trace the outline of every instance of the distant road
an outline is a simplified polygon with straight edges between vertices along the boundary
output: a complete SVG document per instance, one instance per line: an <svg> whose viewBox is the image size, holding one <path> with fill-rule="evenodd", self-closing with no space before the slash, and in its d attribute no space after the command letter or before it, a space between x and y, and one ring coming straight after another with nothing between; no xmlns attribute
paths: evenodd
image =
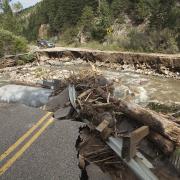
<svg viewBox="0 0 180 180"><path fill-rule="evenodd" d="M97 52L112 53L126 54L139 55L149 56L153 56L157 57L157 56L161 57L174 58L180 58L180 53L176 54L170 54L154 53L140 53L136 52L122 51L104 51L91 49L83 48L77 48L63 47L59 47L51 48L39 49L37 46L35 49L36 52L54 52L69 51L75 51L79 52L77 51L84 52Z"/></svg>

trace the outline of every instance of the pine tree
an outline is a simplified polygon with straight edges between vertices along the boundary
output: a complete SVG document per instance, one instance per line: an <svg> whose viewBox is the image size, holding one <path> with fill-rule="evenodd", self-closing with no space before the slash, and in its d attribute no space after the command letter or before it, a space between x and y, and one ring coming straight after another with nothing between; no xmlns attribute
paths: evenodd
<svg viewBox="0 0 180 180"><path fill-rule="evenodd" d="M85 6L85 8L83 10L82 15L80 20L79 25L82 26L83 31L87 32L91 30L93 25L94 14L93 9L91 6Z"/></svg>

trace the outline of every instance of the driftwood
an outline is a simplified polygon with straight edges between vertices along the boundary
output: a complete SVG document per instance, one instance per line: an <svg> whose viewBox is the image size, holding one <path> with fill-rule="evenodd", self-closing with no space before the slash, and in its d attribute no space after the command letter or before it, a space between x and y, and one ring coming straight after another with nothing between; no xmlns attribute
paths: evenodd
<svg viewBox="0 0 180 180"><path fill-rule="evenodd" d="M148 136L149 141L150 140L157 145L160 150L165 154L168 155L173 152L174 148L174 143L170 140L160 134L153 131L152 130ZM104 119L109 120L109 122L112 124L110 125L111 127L113 126L115 122L114 121L110 115L111 114L105 113L98 113L93 110L94 106L88 106L87 105L88 109L85 108L85 105L84 108L86 109L81 110L81 113L88 114L89 117L92 117L93 121L92 123L95 125L99 125ZM111 105L112 107L112 104Z"/></svg>
<svg viewBox="0 0 180 180"><path fill-rule="evenodd" d="M161 134L177 144L178 145L180 145L180 125L174 122L172 122L167 119L154 111L148 110L138 105L133 103L129 103L123 100L119 100L115 98L111 97L109 98L110 102L114 104L114 108L116 111L120 111L132 119L134 119L145 125L149 126L151 129ZM96 90L97 93L107 101L108 97L108 93L101 88L99 86Z"/></svg>
<svg viewBox="0 0 180 180"><path fill-rule="evenodd" d="M155 132L152 132L151 130L151 132L148 136L149 139L158 146L161 151L165 154L168 155L173 152L174 148L174 143L168 139L159 134Z"/></svg>

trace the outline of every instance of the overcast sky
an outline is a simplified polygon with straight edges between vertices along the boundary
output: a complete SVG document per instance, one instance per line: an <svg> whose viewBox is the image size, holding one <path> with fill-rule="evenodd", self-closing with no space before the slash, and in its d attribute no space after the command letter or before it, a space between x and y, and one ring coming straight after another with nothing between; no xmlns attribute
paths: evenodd
<svg viewBox="0 0 180 180"><path fill-rule="evenodd" d="M22 3L23 7L26 8L34 5L38 2L42 0L12 0L12 3L17 2L18 2L18 1Z"/></svg>

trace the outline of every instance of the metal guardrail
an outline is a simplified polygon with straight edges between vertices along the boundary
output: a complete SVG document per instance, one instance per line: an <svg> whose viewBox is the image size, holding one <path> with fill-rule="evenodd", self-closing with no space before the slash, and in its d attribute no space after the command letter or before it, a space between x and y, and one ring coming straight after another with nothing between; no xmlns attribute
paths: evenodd
<svg viewBox="0 0 180 180"><path fill-rule="evenodd" d="M123 146L123 138L115 137L111 136L107 138L106 143L121 159L136 175L140 180L158 180L158 179L150 169L154 168L153 167L153 166L138 150L135 154L134 152L135 156L131 157L130 156L130 160L128 160L125 158L123 158L123 152L122 154ZM69 85L68 89L69 91L69 95L70 101L75 110L78 112L76 104L76 93L75 88L73 85ZM143 134L140 133L139 135L135 133L135 134L134 138L139 140L143 137ZM102 121L102 126L97 126L103 131L108 125L108 123L103 124L103 122ZM90 122L86 119L82 119L85 123L89 123ZM145 129L145 133L144 136L147 133ZM98 130L98 128L95 129ZM103 133L100 131L99 131L99 132ZM131 148L131 147L132 146L128 147Z"/></svg>
<svg viewBox="0 0 180 180"><path fill-rule="evenodd" d="M106 142L111 149L120 157L123 161L137 176L140 180L158 180L158 179L150 170L150 168L153 168L152 164L139 152L138 152L134 158L129 161L125 161L127 160L123 159L122 156L123 140L119 138L111 137L110 136Z"/></svg>

